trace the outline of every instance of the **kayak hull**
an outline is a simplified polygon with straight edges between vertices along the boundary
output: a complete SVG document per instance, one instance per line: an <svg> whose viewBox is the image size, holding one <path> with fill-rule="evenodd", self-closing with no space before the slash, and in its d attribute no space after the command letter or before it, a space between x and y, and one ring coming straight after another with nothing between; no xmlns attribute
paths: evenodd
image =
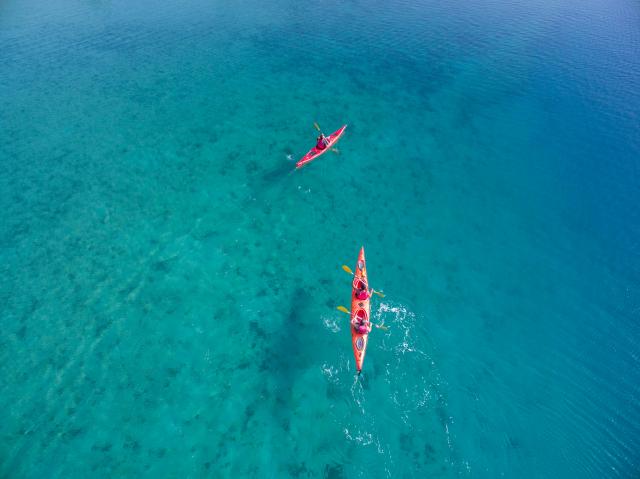
<svg viewBox="0 0 640 479"><path fill-rule="evenodd" d="M328 151L337 143L344 132L347 126L346 124L339 129L330 135L326 137L328 141L328 145L323 149L319 149L315 146L305 155L296 163L296 170L316 159Z"/></svg>
<svg viewBox="0 0 640 479"><path fill-rule="evenodd" d="M360 373L364 362L368 340L369 333L359 333L354 326L354 321L359 318L364 318L370 329L370 298L363 300L358 300L356 297L357 286L359 282L363 282L368 291L368 280L364 250L363 246L360 251L356 265L352 286L351 303L351 323L350 325L353 349L356 366L356 370Z"/></svg>

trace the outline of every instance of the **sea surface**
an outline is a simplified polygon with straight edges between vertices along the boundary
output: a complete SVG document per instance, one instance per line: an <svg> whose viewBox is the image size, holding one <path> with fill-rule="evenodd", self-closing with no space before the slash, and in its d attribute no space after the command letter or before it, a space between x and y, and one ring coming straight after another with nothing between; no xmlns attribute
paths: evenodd
<svg viewBox="0 0 640 479"><path fill-rule="evenodd" d="M236 0L5 0L0 11L0 478L499 478L638 478L640 473L640 3L636 0ZM336 306L349 306L351 279L340 266L354 267L360 246L365 246L371 286L386 293L372 304L373 321L390 327L372 331L362 376L356 377L347 318ZM348 123L337 149L296 172L293 165L315 142L314 121L328 134Z"/></svg>

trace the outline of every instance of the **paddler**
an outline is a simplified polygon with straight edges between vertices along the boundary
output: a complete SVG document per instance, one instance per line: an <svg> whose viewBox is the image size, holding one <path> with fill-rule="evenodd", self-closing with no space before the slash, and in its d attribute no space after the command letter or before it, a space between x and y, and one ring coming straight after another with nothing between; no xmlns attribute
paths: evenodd
<svg viewBox="0 0 640 479"><path fill-rule="evenodd" d="M321 132L317 139L316 149L323 150L329 145L329 141Z"/></svg>
<svg viewBox="0 0 640 479"><path fill-rule="evenodd" d="M370 298L373 292L373 289L367 291L366 285L362 282L359 282L357 291L356 292L356 299L361 300L359 301L364 301Z"/></svg>
<svg viewBox="0 0 640 479"><path fill-rule="evenodd" d="M371 332L371 325L369 321L367 321L363 318L359 317L359 318L353 320L353 325L356 332L360 334L367 334Z"/></svg>

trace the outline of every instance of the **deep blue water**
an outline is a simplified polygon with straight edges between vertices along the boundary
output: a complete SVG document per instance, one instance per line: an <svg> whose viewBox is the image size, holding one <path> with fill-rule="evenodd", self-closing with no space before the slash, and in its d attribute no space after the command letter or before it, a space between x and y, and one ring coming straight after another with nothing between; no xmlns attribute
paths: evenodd
<svg viewBox="0 0 640 479"><path fill-rule="evenodd" d="M0 285L3 333L0 337L0 478L124 477L467 477L568 478L637 477L640 467L640 4L635 0L483 1L215 1L5 1L0 6ZM355 377L347 317L335 309L349 303L350 279L339 266L354 265L360 245L366 248L370 282L387 294L372 305L373 318L391 328L372 332L362 376ZM315 142L314 120L328 133L347 123L339 154L328 154L298 172L292 166Z"/></svg>

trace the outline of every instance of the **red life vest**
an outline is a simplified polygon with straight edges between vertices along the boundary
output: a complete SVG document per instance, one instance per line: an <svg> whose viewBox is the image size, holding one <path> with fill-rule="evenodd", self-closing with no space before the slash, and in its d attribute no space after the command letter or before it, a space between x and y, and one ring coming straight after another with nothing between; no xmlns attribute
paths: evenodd
<svg viewBox="0 0 640 479"><path fill-rule="evenodd" d="M368 294L366 290L361 290L357 292L356 297L359 300L365 300L369 298Z"/></svg>

